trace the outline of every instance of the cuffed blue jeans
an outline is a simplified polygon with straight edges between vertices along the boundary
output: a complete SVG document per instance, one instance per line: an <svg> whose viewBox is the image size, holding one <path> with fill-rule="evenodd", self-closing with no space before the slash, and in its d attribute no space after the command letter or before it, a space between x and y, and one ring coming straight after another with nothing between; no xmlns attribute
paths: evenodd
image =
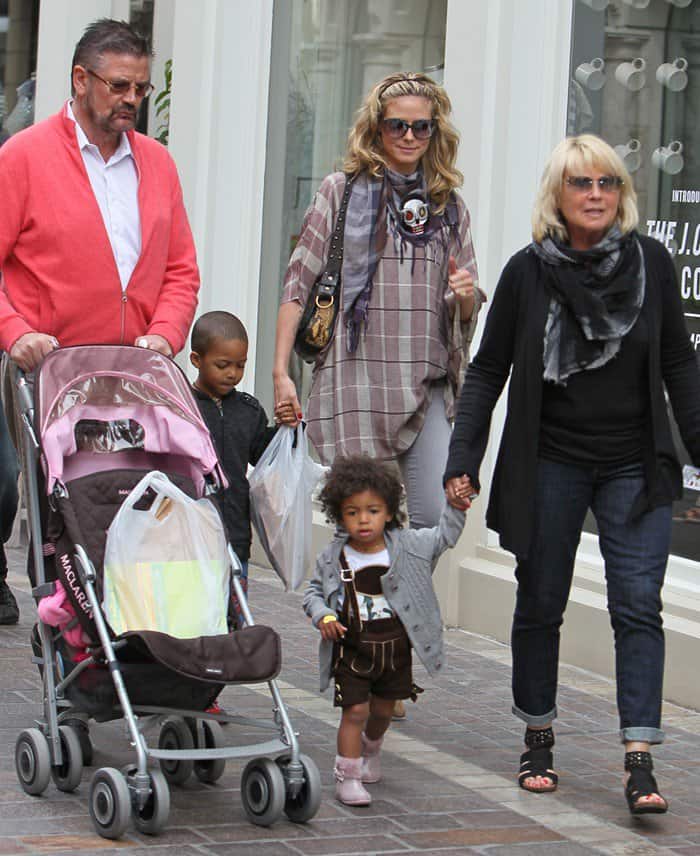
<svg viewBox="0 0 700 856"><path fill-rule="evenodd" d="M645 485L642 464L613 468L582 467L539 459L534 492L535 520L528 559L518 559L516 574L518 585L512 632L514 713L531 726L542 726L555 719L560 630L570 590L576 554L587 510L591 508L598 526L600 547L605 563L609 614L614 634L618 706L622 741L663 742L664 735L660 728L664 658L664 639L661 615L661 592L670 548L671 505L658 507L630 521L630 508Z"/></svg>

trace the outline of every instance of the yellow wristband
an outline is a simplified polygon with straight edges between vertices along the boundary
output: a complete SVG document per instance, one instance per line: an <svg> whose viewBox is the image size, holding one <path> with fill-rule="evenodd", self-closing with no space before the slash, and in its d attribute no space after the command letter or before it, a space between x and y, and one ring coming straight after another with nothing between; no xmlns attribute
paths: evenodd
<svg viewBox="0 0 700 856"><path fill-rule="evenodd" d="M334 615L327 614L321 619L321 623L324 624L335 622L339 619Z"/></svg>

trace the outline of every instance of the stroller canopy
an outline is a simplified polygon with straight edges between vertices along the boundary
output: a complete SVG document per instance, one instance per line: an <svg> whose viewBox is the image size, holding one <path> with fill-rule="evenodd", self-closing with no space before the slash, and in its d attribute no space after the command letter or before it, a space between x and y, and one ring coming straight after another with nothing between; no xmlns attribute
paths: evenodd
<svg viewBox="0 0 700 856"><path fill-rule="evenodd" d="M205 477L212 475L219 485L226 485L209 432L201 417L185 375L170 358L148 349L113 345L93 345L60 348L47 355L38 369L35 392L35 419L47 480L47 493L51 493L56 483L98 470L113 469L117 460L124 466L173 469L191 478L201 496Z"/></svg>

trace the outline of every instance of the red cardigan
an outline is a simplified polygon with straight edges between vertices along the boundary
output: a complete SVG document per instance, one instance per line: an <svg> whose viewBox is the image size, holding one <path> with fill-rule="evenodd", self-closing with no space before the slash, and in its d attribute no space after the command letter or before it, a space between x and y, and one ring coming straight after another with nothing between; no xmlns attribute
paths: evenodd
<svg viewBox="0 0 700 856"><path fill-rule="evenodd" d="M65 108L58 114L14 136L0 148L0 269L4 286L0 291L0 349L8 351L21 335L34 331L54 335L62 346L99 343L132 345L137 335L156 334L166 338L175 354L183 347L196 308L199 279L195 249L184 206L175 164L164 146L140 133L127 133L139 176L138 197L142 236L142 252L124 293L102 217L82 160L73 122L65 116Z"/></svg>

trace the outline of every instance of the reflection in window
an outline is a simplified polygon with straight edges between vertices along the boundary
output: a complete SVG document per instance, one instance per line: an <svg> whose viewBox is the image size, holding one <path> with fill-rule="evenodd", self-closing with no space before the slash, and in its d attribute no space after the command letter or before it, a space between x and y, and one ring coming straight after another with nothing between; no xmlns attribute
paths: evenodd
<svg viewBox="0 0 700 856"><path fill-rule="evenodd" d="M154 0L130 0L130 15L129 22L134 29L142 36L148 39L149 43L152 43L153 35ZM136 130L142 133L147 133L148 117L148 99L144 99L144 102L140 110Z"/></svg>
<svg viewBox="0 0 700 856"><path fill-rule="evenodd" d="M390 73L402 70L425 71L441 82L444 55L447 0L275 0L273 16L273 37L268 129L263 261L261 276L258 342L272 343L282 279L306 209L323 178L341 164L349 128L361 100L372 85ZM272 355L259 350L256 391L269 408L271 400L270 368ZM291 369L296 381L301 384L301 361Z"/></svg>
<svg viewBox="0 0 700 856"><path fill-rule="evenodd" d="M32 124L34 119L35 76L38 26L39 0L0 0L0 145L12 135Z"/></svg>
<svg viewBox="0 0 700 856"><path fill-rule="evenodd" d="M639 201L640 231L663 241L673 256L690 336L700 360L700 125L697 120L700 107L700 0L575 0L567 131L570 135L588 131L598 134L617 149L633 178ZM672 553L700 561L700 529L700 491L688 486L681 501L674 506ZM684 465L690 464L674 424L675 441Z"/></svg>

